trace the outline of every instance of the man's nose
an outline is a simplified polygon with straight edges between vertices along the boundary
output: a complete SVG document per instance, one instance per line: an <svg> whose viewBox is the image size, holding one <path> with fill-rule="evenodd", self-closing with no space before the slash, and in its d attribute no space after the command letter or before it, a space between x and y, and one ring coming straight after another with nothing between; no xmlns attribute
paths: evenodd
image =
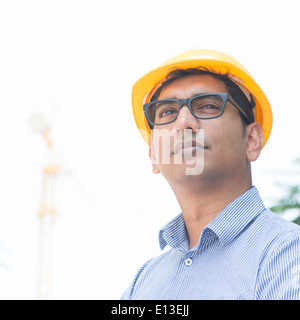
<svg viewBox="0 0 300 320"><path fill-rule="evenodd" d="M198 119L196 119L190 111L187 105L183 105L181 109L175 122L176 129L178 129L183 132L186 129L192 129L195 133L196 129L200 129Z"/></svg>

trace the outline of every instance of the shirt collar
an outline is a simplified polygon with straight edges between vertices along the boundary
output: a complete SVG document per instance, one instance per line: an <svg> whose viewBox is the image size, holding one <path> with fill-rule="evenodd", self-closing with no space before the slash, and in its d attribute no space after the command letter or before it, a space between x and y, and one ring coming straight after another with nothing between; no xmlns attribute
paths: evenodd
<svg viewBox="0 0 300 320"><path fill-rule="evenodd" d="M179 214L178 216L173 219L167 224L159 231L159 241L160 249L163 250L166 245L168 245L174 248L177 248L188 239L188 235L185 224L182 214Z"/></svg>
<svg viewBox="0 0 300 320"><path fill-rule="evenodd" d="M227 244L240 234L265 208L264 204L262 200L256 187L254 186L242 195L236 199L223 209L220 214L209 223L205 229L208 229L214 232L218 237L222 245Z"/></svg>
<svg viewBox="0 0 300 320"><path fill-rule="evenodd" d="M265 208L264 204L260 196L256 187L255 186L233 201L228 205L203 229L197 247L199 248L205 234L211 234L212 231L218 238L221 244L225 245L231 241L241 233ZM162 251L167 244L174 248L186 248L188 241L188 234L185 225L183 215L181 214L172 220L163 228L159 231L159 244Z"/></svg>

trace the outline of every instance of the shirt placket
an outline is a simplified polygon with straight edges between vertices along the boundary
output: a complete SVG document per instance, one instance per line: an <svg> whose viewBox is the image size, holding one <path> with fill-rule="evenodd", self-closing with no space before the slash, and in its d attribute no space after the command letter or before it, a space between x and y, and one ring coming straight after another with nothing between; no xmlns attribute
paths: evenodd
<svg viewBox="0 0 300 320"><path fill-rule="evenodd" d="M178 248L182 254L182 258L178 260L178 265L174 274L169 291L166 298L171 300L176 299L180 299L185 290L188 290L188 285L192 279L191 278L195 271L195 268L201 267L200 259L203 252L208 249L216 240L216 236L212 233L208 232L209 233L203 234L199 242L198 246L190 250L183 250L183 248ZM201 270L197 270L197 272L201 272ZM195 263L197 259L197 264Z"/></svg>

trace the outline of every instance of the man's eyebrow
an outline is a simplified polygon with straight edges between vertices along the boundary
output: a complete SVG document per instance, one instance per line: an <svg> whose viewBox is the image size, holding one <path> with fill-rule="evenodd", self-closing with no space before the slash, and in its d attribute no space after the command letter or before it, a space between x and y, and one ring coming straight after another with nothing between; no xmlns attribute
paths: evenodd
<svg viewBox="0 0 300 320"><path fill-rule="evenodd" d="M168 105L167 101L163 101L166 100L170 100L168 99L163 99L161 100L157 100L155 105L157 109L158 108L162 106L167 105Z"/></svg>
<svg viewBox="0 0 300 320"><path fill-rule="evenodd" d="M170 100L179 100L177 98L172 96L172 97L161 98L157 100L154 101Z"/></svg>
<svg viewBox="0 0 300 320"><path fill-rule="evenodd" d="M202 93L197 93L192 95L190 98L193 98L200 95L207 94L212 94L215 92L200 92ZM179 99L173 96L169 97L168 97L157 100L157 101L164 100L174 99L175 100L182 100L180 99Z"/></svg>

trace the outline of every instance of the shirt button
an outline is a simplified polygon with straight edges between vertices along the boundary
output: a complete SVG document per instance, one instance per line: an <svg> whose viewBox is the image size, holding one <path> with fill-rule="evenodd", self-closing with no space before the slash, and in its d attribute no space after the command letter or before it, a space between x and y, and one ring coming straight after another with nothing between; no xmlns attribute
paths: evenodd
<svg viewBox="0 0 300 320"><path fill-rule="evenodd" d="M185 262L186 266L190 266L192 263L192 259L190 258L186 259Z"/></svg>

